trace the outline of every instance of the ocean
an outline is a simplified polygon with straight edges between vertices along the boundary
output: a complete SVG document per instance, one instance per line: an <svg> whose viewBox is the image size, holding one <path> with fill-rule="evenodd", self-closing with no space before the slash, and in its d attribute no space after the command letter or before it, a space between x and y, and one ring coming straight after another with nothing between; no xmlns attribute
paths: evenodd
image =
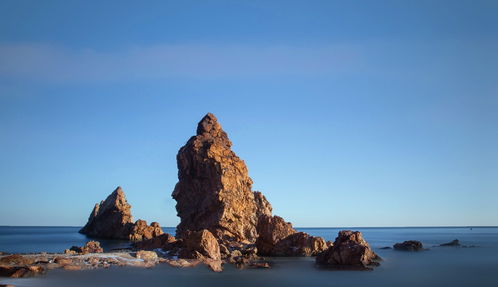
<svg viewBox="0 0 498 287"><path fill-rule="evenodd" d="M348 229L361 231L375 252L383 258L381 265L372 271L336 271L317 268L314 264L314 258L271 258L272 269L253 269L239 270L226 263L223 273L215 273L203 266L181 269L164 264L148 269L125 267L112 267L108 269L91 270L74 272L61 270L53 270L41 277L17 279L0 278L0 284L12 284L16 286L213 286L346 286L424 286L498 286L498 227L419 227L415 228L296 228L312 235L321 236L328 240L334 240L339 230ZM78 233L79 227L5 227L0 227L0 251L16 253L43 252L60 252L74 245L82 245L90 239ZM420 252L404 252L381 248L406 240L420 240L428 250ZM100 240L105 251L126 247L130 244L122 241ZM448 242L454 239L459 239L462 245L475 246L470 248L456 247L436 247L442 243ZM174 228L164 228L165 232L174 234Z"/></svg>

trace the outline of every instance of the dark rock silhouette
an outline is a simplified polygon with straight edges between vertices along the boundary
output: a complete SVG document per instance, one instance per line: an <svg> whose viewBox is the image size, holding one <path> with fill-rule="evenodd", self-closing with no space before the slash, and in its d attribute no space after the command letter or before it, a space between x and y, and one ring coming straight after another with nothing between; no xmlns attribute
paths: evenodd
<svg viewBox="0 0 498 287"><path fill-rule="evenodd" d="M393 248L396 250L405 251L419 251L424 250L423 245L420 241L412 240L408 240L410 241L405 241L401 243L398 243L394 244Z"/></svg>
<svg viewBox="0 0 498 287"><path fill-rule="evenodd" d="M445 243L438 245L443 247L446 246L461 246L461 245L458 239L454 239L456 240L451 240L453 241Z"/></svg>
<svg viewBox="0 0 498 287"><path fill-rule="evenodd" d="M368 244L363 238L361 232L348 230L344 230L339 232L332 246L325 251L317 255L316 259L316 263L320 266L342 269L354 269L367 270L374 266L378 266L378 261L381 260L379 256L375 254Z"/></svg>

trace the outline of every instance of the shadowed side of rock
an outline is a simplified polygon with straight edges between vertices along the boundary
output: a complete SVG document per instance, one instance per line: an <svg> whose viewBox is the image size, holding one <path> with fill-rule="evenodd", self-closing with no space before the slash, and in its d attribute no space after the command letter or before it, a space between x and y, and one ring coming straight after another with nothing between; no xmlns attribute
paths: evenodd
<svg viewBox="0 0 498 287"><path fill-rule="evenodd" d="M341 269L353 269L368 270L377 265L381 258L373 252L368 243L363 238L361 232L348 230L344 230L339 232L334 244L316 257L316 263L320 266Z"/></svg>
<svg viewBox="0 0 498 287"><path fill-rule="evenodd" d="M106 199L99 204L96 204L89 218L87 224L78 232L89 236L99 238L122 239L128 240L130 227L132 223L131 207L126 200L124 193L121 187L117 187Z"/></svg>
<svg viewBox="0 0 498 287"><path fill-rule="evenodd" d="M96 238L118 239L136 241L153 238L164 233L158 223L154 222L149 226L145 220L137 220L134 224L131 212L131 206L127 201L124 193L121 187L117 187L106 199L99 204L96 204L90 215L87 223L79 232L88 236Z"/></svg>

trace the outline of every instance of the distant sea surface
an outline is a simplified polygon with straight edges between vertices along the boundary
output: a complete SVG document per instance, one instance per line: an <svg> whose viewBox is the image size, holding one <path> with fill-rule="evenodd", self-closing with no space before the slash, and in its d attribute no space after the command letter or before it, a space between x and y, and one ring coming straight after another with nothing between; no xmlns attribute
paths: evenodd
<svg viewBox="0 0 498 287"><path fill-rule="evenodd" d="M17 286L207 286L365 286L385 286L498 286L498 227L418 227L416 228L298 228L298 230L333 241L339 230L348 229L361 231L375 252L383 258L381 266L370 272L354 271L334 271L319 269L314 266L314 258L271 258L272 268L268 270L257 269L239 270L227 264L223 273L215 273L202 266L180 269L163 264L151 269L123 267L113 267L109 270L92 270L77 272L71 272L60 270L52 270L46 276L22 279L0 278L0 284L13 284ZM18 227L0 226L0 251L14 253L47 252L60 252L74 245L80 246L91 239L77 232L81 227ZM430 250L417 253L380 249L405 240L419 240ZM127 247L129 243L124 241L100 240L106 251ZM470 248L438 247L435 246L458 238L462 245L475 246ZM166 233L174 234L174 228L163 228Z"/></svg>

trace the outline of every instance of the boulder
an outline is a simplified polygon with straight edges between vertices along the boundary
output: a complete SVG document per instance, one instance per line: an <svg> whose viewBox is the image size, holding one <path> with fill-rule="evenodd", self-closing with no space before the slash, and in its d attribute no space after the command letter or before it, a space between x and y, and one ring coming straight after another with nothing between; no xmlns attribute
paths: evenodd
<svg viewBox="0 0 498 287"><path fill-rule="evenodd" d="M165 233L153 238L137 242L136 241L133 245L135 248L147 250L158 249L156 248L168 250L176 241L175 237L169 234Z"/></svg>
<svg viewBox="0 0 498 287"><path fill-rule="evenodd" d="M315 256L320 253L326 250L328 246L323 238L311 236L303 232L298 232L288 236L281 240L276 243L271 253L274 256Z"/></svg>
<svg viewBox="0 0 498 287"><path fill-rule="evenodd" d="M99 238L122 239L129 240L130 227L132 223L131 207L126 200L125 195L121 187L118 186L106 199L99 204L97 203L90 215L87 223L79 232L89 236Z"/></svg>
<svg viewBox="0 0 498 287"><path fill-rule="evenodd" d="M136 258L141 259L145 261L157 261L158 259L157 253L152 251L147 251L141 250L136 252Z"/></svg>
<svg viewBox="0 0 498 287"><path fill-rule="evenodd" d="M412 240L408 240L410 241L405 241L401 243L397 243L393 245L393 247L395 250L406 251L420 251L424 249L423 246L423 245L420 241Z"/></svg>
<svg viewBox="0 0 498 287"><path fill-rule="evenodd" d="M129 238L132 241L139 241L151 239L158 236L162 235L164 233L163 231L157 222L152 222L150 226L148 226L146 221L140 219L135 222L135 223L131 228Z"/></svg>
<svg viewBox="0 0 498 287"><path fill-rule="evenodd" d="M185 234L185 237L182 241L182 247L179 253L179 258L190 259L202 259L206 258L220 261L221 257L219 244L217 240L211 232L205 229L200 231L190 231Z"/></svg>
<svg viewBox="0 0 498 287"><path fill-rule="evenodd" d="M190 138L186 144L179 151L177 156L178 172L178 181L172 194L173 198L177 201L176 208L181 221L177 227L176 234L179 238L185 238L185 234L189 231L208 230L218 239L222 241L235 241L245 243L255 243L257 236L256 228L257 220L257 208L254 194L251 189L253 182L249 176L246 164L231 149L232 144L227 135L213 114L209 113L198 123L196 135ZM262 208L260 212L266 212Z"/></svg>
<svg viewBox="0 0 498 287"><path fill-rule="evenodd" d="M292 227L291 223L287 222L282 218L278 216L272 216L264 215L259 218L257 227L257 231L259 235L256 241L256 245L258 249L258 254L264 256L270 256L274 255L273 250L277 242L296 232Z"/></svg>
<svg viewBox="0 0 498 287"><path fill-rule="evenodd" d="M13 254L11 255L5 256L0 258L0 264L5 265L29 265L35 263L35 258L26 256L24 256L17 254Z"/></svg>
<svg viewBox="0 0 498 287"><path fill-rule="evenodd" d="M374 266L378 265L379 258L372 250L367 242L363 238L361 232L348 230L344 230L339 232L337 237L333 245L323 252L317 255L316 260L317 265L322 266L340 269L354 269L367 270Z"/></svg>
<svg viewBox="0 0 498 287"><path fill-rule="evenodd" d="M103 249L101 247L99 242L97 241L89 241L82 247L72 246L69 250L65 250L64 253L66 254L73 255L77 253L81 254L96 253L103 253Z"/></svg>
<svg viewBox="0 0 498 287"><path fill-rule="evenodd" d="M45 272L45 268L41 266L36 265L28 266L12 266L0 265L0 277L5 277L18 278L29 277L44 273Z"/></svg>

